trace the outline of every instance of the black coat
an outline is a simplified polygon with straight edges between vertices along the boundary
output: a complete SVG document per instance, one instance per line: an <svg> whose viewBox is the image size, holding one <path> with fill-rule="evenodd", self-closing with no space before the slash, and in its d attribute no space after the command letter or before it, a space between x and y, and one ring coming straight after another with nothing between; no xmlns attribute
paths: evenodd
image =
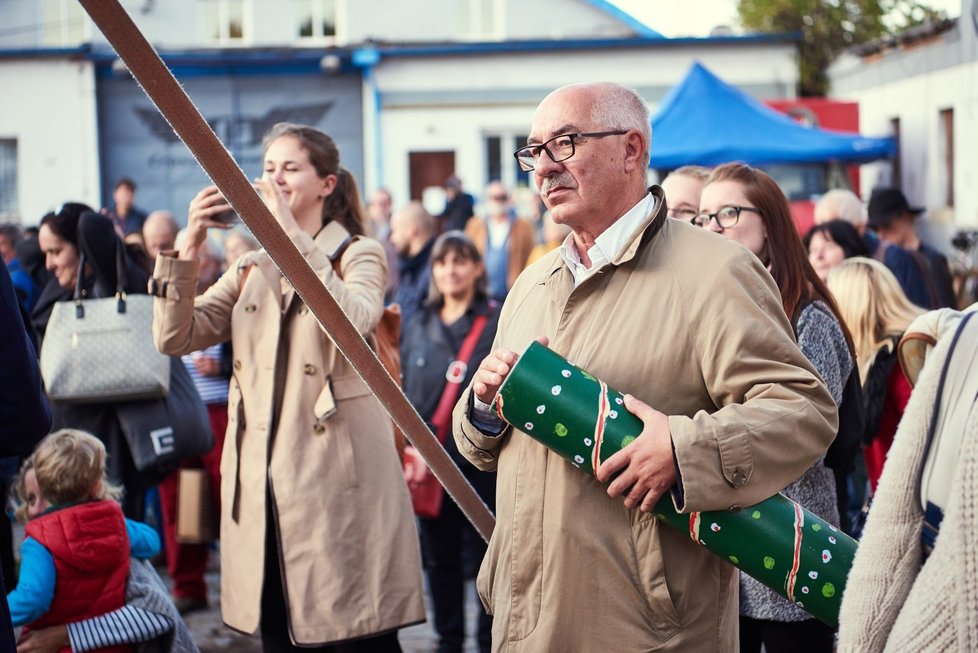
<svg viewBox="0 0 978 653"><path fill-rule="evenodd" d="M2 336L0 343L0 423L0 457L28 454L42 437L47 434L51 423L51 414L42 390L37 354L28 336L14 288L6 266L0 264L0 332Z"/></svg>
<svg viewBox="0 0 978 653"><path fill-rule="evenodd" d="M490 306L486 300L475 300L462 317L452 325L443 325L437 307L427 305L418 311L403 327L401 341L401 358L404 392L429 427L446 384L446 373L451 362L455 359L465 337L469 332L477 315L487 315L487 322L475 348L462 383L462 388L469 385L480 363L490 354L498 323L499 305ZM470 465L458 452L453 437L449 436L445 443L446 449L454 460L462 466Z"/></svg>
<svg viewBox="0 0 978 653"><path fill-rule="evenodd" d="M455 230L464 230L467 222L474 214L474 198L470 194L459 191L457 195L446 203L446 206L439 218L444 232Z"/></svg>
<svg viewBox="0 0 978 653"><path fill-rule="evenodd" d="M48 431L51 424L51 413L41 387L41 379L36 352L26 330L20 307L12 281L5 265L0 264L0 370L0 457L27 454ZM0 598L0 651L14 651L13 629L6 600ZM2 575L0 575L0 592L6 593Z"/></svg>

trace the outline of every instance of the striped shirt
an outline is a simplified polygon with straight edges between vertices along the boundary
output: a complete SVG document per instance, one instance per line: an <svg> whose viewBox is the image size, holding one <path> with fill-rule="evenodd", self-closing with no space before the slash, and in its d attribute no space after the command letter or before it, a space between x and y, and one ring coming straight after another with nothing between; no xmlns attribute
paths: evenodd
<svg viewBox="0 0 978 653"><path fill-rule="evenodd" d="M79 622L67 624L69 639L73 653L91 651L115 645L149 641L174 629L174 622L165 616L129 605L125 605L117 610Z"/></svg>
<svg viewBox="0 0 978 653"><path fill-rule="evenodd" d="M198 371L194 361L197 357L208 357L220 361L222 356L222 344L217 344L200 351L182 356L182 362L190 375L197 390L204 404L217 404L222 403L226 404L228 400L229 380L222 375L214 376L205 376Z"/></svg>

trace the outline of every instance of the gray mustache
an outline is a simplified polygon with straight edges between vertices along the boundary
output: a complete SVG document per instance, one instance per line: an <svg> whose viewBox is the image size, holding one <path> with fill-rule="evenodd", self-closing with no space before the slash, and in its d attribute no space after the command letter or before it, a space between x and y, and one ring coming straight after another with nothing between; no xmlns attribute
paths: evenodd
<svg viewBox="0 0 978 653"><path fill-rule="evenodd" d="M542 182L540 186L540 193L544 195L550 192L553 188L562 187L573 188L575 185L575 181L573 177L565 172L557 175L546 177Z"/></svg>

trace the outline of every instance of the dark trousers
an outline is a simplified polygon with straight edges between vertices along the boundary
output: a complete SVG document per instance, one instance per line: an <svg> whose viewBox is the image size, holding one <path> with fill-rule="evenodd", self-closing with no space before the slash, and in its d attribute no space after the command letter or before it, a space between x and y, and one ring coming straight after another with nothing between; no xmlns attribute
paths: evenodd
<svg viewBox="0 0 978 653"><path fill-rule="evenodd" d="M434 611L434 626L439 638L437 653L461 653L465 638L464 585L471 569L477 570L486 552L486 544L453 501L446 494L439 517L432 519L419 519L424 560ZM492 510L494 505L495 475L479 471L469 465L463 465L463 472ZM491 649L491 617L485 613L480 603L477 632L480 653L488 653Z"/></svg>
<svg viewBox="0 0 978 653"><path fill-rule="evenodd" d="M834 629L815 619L797 622L780 622L754 619L740 616L740 645L741 653L760 653L762 643L767 653L832 653L834 646Z"/></svg>
<svg viewBox="0 0 978 653"><path fill-rule="evenodd" d="M288 624L288 610L284 595L284 586L279 564L279 551L272 509L272 499L269 493L265 498L268 504L266 523L266 543L264 567L265 571L261 602L261 621L260 625L263 653L402 653L396 631L374 636L340 643L314 647L297 647L291 641Z"/></svg>

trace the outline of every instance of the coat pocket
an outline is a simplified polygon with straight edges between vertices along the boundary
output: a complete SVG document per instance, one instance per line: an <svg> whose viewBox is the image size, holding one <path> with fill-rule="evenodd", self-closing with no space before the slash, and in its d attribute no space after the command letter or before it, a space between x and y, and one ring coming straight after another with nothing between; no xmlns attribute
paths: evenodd
<svg viewBox="0 0 978 653"><path fill-rule="evenodd" d="M356 414L359 402L352 400L337 400L335 409L329 412L329 416L315 421L312 430L313 446L328 475L340 481L344 490L358 488L358 477L352 439L356 430L363 426L356 421Z"/></svg>
<svg viewBox="0 0 978 653"><path fill-rule="evenodd" d="M651 516L633 526L633 539L635 550L636 576L640 584L640 590L646 601L648 607L647 616L652 633L662 642L667 641L678 632L681 622L666 581L661 545L658 535L659 521Z"/></svg>

